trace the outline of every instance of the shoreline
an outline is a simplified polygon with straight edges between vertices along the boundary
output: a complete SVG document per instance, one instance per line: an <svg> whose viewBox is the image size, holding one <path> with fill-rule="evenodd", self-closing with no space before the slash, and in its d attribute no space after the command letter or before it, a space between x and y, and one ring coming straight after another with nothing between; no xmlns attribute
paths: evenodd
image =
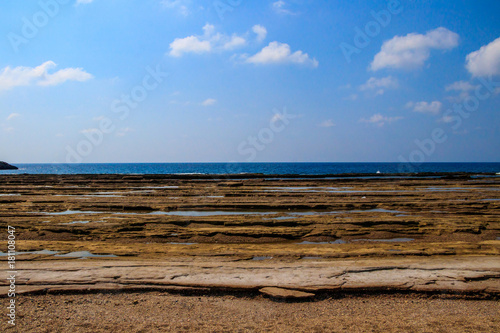
<svg viewBox="0 0 500 333"><path fill-rule="evenodd" d="M51 174L45 173L0 173L0 177L23 176L65 176L88 177L92 176L103 177L141 177L159 179L184 179L188 180L205 179L215 180L234 179L331 179L347 179L351 178L358 179L362 179L365 177L385 179L397 178L412 179L424 179L430 177L438 179L452 179L463 178L465 179L477 177L500 177L500 172L405 172L401 173L334 173L312 174L295 174L251 173L219 173L215 174L205 173L161 173L161 174L147 173L58 173Z"/></svg>

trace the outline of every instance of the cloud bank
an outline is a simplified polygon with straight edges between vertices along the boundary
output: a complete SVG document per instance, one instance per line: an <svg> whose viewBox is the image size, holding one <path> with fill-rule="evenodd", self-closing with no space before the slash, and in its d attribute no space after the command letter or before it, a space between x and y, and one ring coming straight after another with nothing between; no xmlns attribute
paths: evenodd
<svg viewBox="0 0 500 333"><path fill-rule="evenodd" d="M36 67L27 67L21 66L12 68L8 66L1 70L0 75L0 91L4 90L8 90L15 87L36 85L41 86L53 86L61 84L67 81L77 81L82 82L93 78L93 76L85 71L81 68L65 68L52 73L48 71L58 66L52 61L48 61Z"/></svg>
<svg viewBox="0 0 500 333"><path fill-rule="evenodd" d="M385 68L404 69L408 70L421 68L429 58L431 49L444 50L448 50L454 48L458 45L459 35L443 27L439 27L426 33L425 35L414 33L409 34L405 36L397 36L383 43L381 51L375 55L374 59L371 64L370 69L376 71Z"/></svg>

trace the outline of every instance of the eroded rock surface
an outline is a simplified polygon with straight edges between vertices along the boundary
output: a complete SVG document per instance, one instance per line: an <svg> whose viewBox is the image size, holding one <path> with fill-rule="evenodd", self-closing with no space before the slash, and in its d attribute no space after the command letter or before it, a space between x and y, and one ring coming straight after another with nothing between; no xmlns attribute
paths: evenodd
<svg viewBox="0 0 500 333"><path fill-rule="evenodd" d="M193 179L154 175L1 175L0 180L0 227L16 227L17 262L20 270L20 290L94 289L161 288L255 288L276 287L303 291L312 290L398 289L419 291L438 290L498 292L498 264L500 260L500 177L473 178L467 176L439 178L379 179L302 179L253 178L247 179ZM0 236L6 242L6 232Z"/></svg>

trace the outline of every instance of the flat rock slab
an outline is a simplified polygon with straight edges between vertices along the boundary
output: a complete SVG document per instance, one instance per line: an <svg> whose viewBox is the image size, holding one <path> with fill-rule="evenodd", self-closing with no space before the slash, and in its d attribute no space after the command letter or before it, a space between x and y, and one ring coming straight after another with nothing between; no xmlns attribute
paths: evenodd
<svg viewBox="0 0 500 333"><path fill-rule="evenodd" d="M313 298L316 294L293 290L274 287L266 287L259 290L262 294L269 296L273 298L284 299L309 299Z"/></svg>
<svg viewBox="0 0 500 333"><path fill-rule="evenodd" d="M16 267L16 293L25 293L45 291L77 290L86 291L91 290L168 289L172 288L214 290L218 289L251 290L259 290L272 287L270 294L295 293L299 290L315 293L323 291L390 290L399 290L423 292L484 293L492 295L500 295L500 256L465 256L463 257L377 259L304 261L298 260L294 262L274 260L262 261L238 261L232 262L222 261L218 258L189 258L173 260L101 260L97 259L20 262ZM0 276L0 298L6 296L8 288L7 271L2 270Z"/></svg>

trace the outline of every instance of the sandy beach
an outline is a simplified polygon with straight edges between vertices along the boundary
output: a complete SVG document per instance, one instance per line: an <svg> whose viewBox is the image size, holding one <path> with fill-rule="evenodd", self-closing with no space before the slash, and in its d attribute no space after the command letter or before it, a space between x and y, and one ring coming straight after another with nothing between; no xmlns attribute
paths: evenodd
<svg viewBox="0 0 500 333"><path fill-rule="evenodd" d="M257 295L217 295L213 296L195 295L190 296L156 292L148 293L90 294L26 297L20 298L20 316L17 328L19 332L202 332L386 332L496 332L500 326L500 302L491 300L469 300L434 297L420 297L409 295L380 295L374 296L330 295L313 302L276 302ZM1 322L0 329L6 332L17 331Z"/></svg>
<svg viewBox="0 0 500 333"><path fill-rule="evenodd" d="M24 332L177 331L318 331L494 331L499 328L500 258L499 179L458 174L431 178L282 178L247 175L237 179L144 175L2 175L0 185L0 213L2 228L15 227L17 254L16 258L17 328ZM8 283L3 278L1 296L7 301ZM1 256L2 272L7 273L7 256ZM9 329L4 320L2 328Z"/></svg>

